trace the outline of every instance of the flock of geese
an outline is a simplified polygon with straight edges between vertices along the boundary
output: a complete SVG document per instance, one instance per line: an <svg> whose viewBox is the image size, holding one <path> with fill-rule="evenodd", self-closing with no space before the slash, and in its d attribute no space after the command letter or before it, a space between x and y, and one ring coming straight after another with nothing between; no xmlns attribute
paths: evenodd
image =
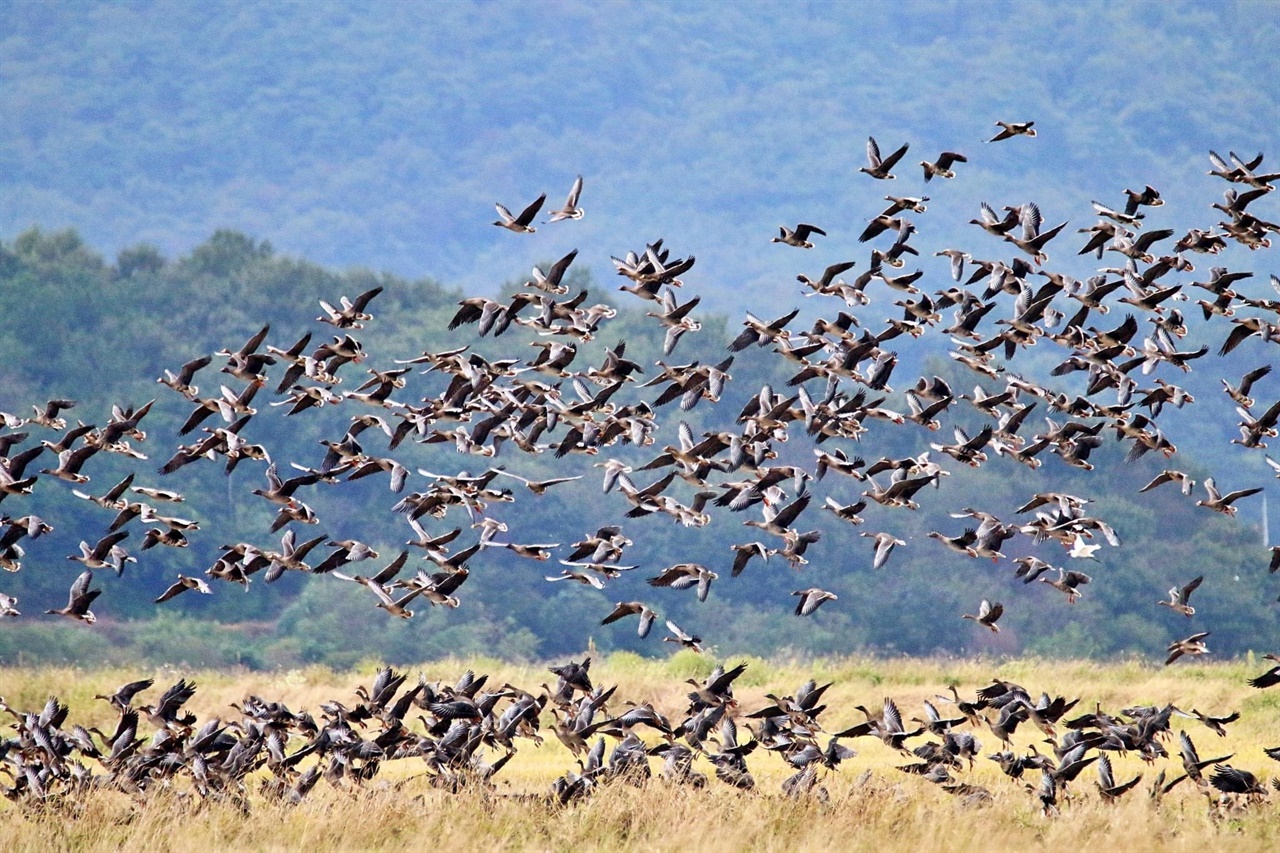
<svg viewBox="0 0 1280 853"><path fill-rule="evenodd" d="M1259 250L1279 227L1247 210L1270 192L1277 175L1259 172L1262 160L1212 154L1213 174L1228 182L1216 228L1142 230L1148 210L1164 204L1157 189L1125 190L1122 205L1093 204L1098 216L1078 254L1118 260L1083 282L1049 268L1047 249L1060 246L1066 222L1044 229L1038 205L981 206L973 250L943 249L955 281L930 293L919 287L924 272L896 273L918 250L912 243L927 197L893 197L857 238L875 245L868 268L851 282L841 278L856 262L831 263L817 280L800 273L805 296L822 296L839 310L805 328L795 327L798 307L770 321L748 312L724 359L714 364L670 360L683 336L700 331L697 296L680 297L695 257L677 257L659 240L613 261L626 293L646 302L663 335L664 361L642 366L620 341L589 367L576 362L580 345L597 338L618 309L568 292L567 275L578 250L533 275L512 296L463 298L449 326L497 338L519 326L532 336L533 357L486 358L468 347L431 351L372 368L359 338L382 286L322 307L318 321L337 331L330 340L271 343L267 325L237 348L199 356L157 379L191 407L179 435L193 435L158 469L162 477L189 465L261 465L263 484L252 493L275 508L279 547L242 541L227 545L202 577L179 574L157 603L189 593L212 594L216 583L272 582L290 571L361 584L388 615L410 619L418 602L456 608L475 558L494 548L561 567L545 579L600 588L638 566L622 564L630 539L619 522L586 533L572 544L517 541L489 508L529 491L532 500L583 478L582 473L535 481L492 461L508 450L550 459L588 455L626 519L663 514L684 527L705 527L714 512L759 512L745 522L762 540L738 543L722 568L710 554L660 569L648 581L652 587L692 591L703 602L725 568L736 578L753 562L778 558L799 569L822 532L803 523L818 506L844 524L859 525L870 502L891 511L915 510L925 489L939 489L951 464L1041 467L1049 455L1085 472L1108 434L1128 447L1127 459L1177 453L1158 421L1163 408L1191 405L1193 396L1162 375L1188 371L1210 348L1178 349L1188 324L1181 308L1197 290L1204 321L1225 329L1219 353L1257 345L1262 365L1224 387L1240 418L1238 445L1256 449L1277 433L1280 401L1260 406L1253 399L1270 370L1269 344L1280 342L1280 301L1241 293L1252 273L1218 267L1171 285L1231 242ZM200 522L161 509L185 501L178 492L136 482L139 470L95 495L88 483L98 453L145 459L143 422L153 405L116 405L104 424L67 423L75 401L54 398L25 416L0 412L0 497L9 511L42 480L60 480L103 509L104 532L82 541L66 605L45 612L93 624L99 595L95 571L123 572L141 550L186 546ZM960 534L928 534L951 552L999 562L1010 539L1061 543L1066 560L1094 559L1101 540L1117 547L1121 537L1082 495L1036 491L1011 519L971 506L951 515L971 522ZM409 570L407 549L376 571L355 573L352 566L380 555L364 541L299 534L321 520L307 502L310 491L368 477L385 477L427 566ZM669 406L685 412L720 401L737 352L767 348L788 368L785 391L763 385L732 421L699 435L680 421L675 438L643 465L629 465L608 454L613 446L652 446ZM299 465L249 438L258 393L270 384L286 417L337 405L353 411L345 432L324 441L324 457ZM873 421L937 431L952 406L970 407L990 422L972 434L959 427L917 456L865 458L850 453ZM950 337L949 356L979 380L971 395L958 392L939 376L921 376L889 407L898 347L932 332ZM1042 342L1057 344L1065 353L1052 375L1086 374L1086 393L1071 395L1037 383L1010 368L1020 349ZM1018 579L1046 583L1074 603L1093 579L1077 567L1028 555L1011 561ZM404 441L449 445L486 468L478 473L411 470L393 453ZM28 545L53 528L36 515L4 515L0 532L0 567L17 572ZM1207 477L1195 506L1228 515L1259 486L1222 491ZM515 215L499 203L496 224L519 235L533 234L545 193ZM815 484L832 474L865 485L857 501L815 500ZM885 157L870 138L863 173L876 180L891 180L908 144ZM871 567L879 570L904 541L884 531L864 531ZM642 638L658 618L648 601L624 601L602 619L605 625L637 614ZM774 242L806 250L828 232L810 223L781 228ZM795 589L795 614L804 618L839 600L830 590ZM926 180L951 180L966 155L951 150L921 165ZM876 328L865 310L883 287L902 311ZM996 633L1006 603L982 600L967 618ZM1170 643L1168 660L1207 653L1206 630ZM582 218L581 176L550 223ZM1190 617L1197 581L1175 586L1165 604ZM1190 496L1196 483L1184 472L1168 468L1140 491L1171 483ZM432 529L431 520L465 512L475 538L460 547L463 528ZM702 638L665 619L670 642L701 651ZM991 142L1036 135L1029 123L1003 123ZM215 367L224 378L211 395L194 384ZM0 614L16 618L21 602L0 590ZM804 437L813 454L808 465L794 449ZM677 480L692 487L692 497L679 497ZM1004 250L1009 260L976 257Z"/></svg>
<svg viewBox="0 0 1280 853"><path fill-rule="evenodd" d="M139 699L155 686L150 678L127 683L111 694L96 696L119 713L113 730L69 723L69 707L53 696L38 710L16 710L0 699L14 736L0 739L0 774L9 777L3 794L26 808L73 808L93 791L118 791L144 803L157 794L226 803L247 812L253 790L268 801L299 804L321 779L341 792L354 793L376 776L386 761L417 760L428 783L449 793L495 789L494 779L525 742L539 748L550 730L577 760L538 800L551 805L572 803L610 783L643 785L656 774L668 784L702 789L711 777L740 791L757 788L749 765L770 752L788 768L781 790L787 797L830 799L824 779L858 754L847 744L866 737L902 755L897 769L977 807L993 800L992 791L969 776L980 756L993 762L1048 817L1074 797L1088 767L1101 801L1115 802L1136 788L1146 773L1118 780L1111 758L1134 754L1156 772L1147 789L1154 804L1182 783L1205 794L1215 818L1247 807L1268 797L1267 784L1253 772L1227 764L1234 754L1202 758L1187 727L1173 734L1173 717L1187 718L1223 738L1240 714L1212 715L1168 705L1070 714L1080 700L1033 694L1019 684L997 679L967 700L956 690L924 702L908 729L897 701L886 697L876 709L856 705L864 719L851 725L833 724L823 697L832 684L808 680L791 695L767 694L758 707L735 699L734 683L747 666L718 667L704 680L691 679L683 717L665 715L649 702L620 701L616 688L593 685L589 657L550 668L557 681L534 692L468 671L453 685L423 679L409 687L406 676L386 667L351 699L322 701L312 713L252 694L231 706L236 713L201 720L184 708L198 687L183 678L143 705ZM1012 743L1019 726L1044 734L1023 751ZM1257 687L1272 686L1280 677L1280 665L1252 682ZM999 750L984 752L977 735L997 741ZM1280 762L1280 747L1264 750L1267 756Z"/></svg>

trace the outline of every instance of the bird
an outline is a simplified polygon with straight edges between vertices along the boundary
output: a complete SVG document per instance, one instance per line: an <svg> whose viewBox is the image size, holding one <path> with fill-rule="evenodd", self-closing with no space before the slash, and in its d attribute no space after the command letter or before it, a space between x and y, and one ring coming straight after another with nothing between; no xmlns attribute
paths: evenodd
<svg viewBox="0 0 1280 853"><path fill-rule="evenodd" d="M1057 579L1040 578L1041 582L1048 584L1066 595L1069 604L1074 604L1081 595L1079 588L1091 582L1090 576L1074 570L1065 570L1059 566L1058 571L1059 575Z"/></svg>
<svg viewBox="0 0 1280 853"><path fill-rule="evenodd" d="M1213 477L1209 477L1204 480L1203 484L1207 494L1207 499L1195 501L1195 506L1201 506L1234 517L1238 509L1233 505L1235 501L1262 491L1261 486L1234 491L1223 495L1219 493Z"/></svg>
<svg viewBox="0 0 1280 853"><path fill-rule="evenodd" d="M585 212L579 205L579 200L583 187L583 177L579 174L575 180L564 204L560 209L550 212L550 218L547 222L555 222L567 219L582 219Z"/></svg>
<svg viewBox="0 0 1280 853"><path fill-rule="evenodd" d="M1280 656L1273 653L1264 654L1264 659L1272 661L1277 664L1270 669L1257 677L1249 680L1249 685L1258 689L1263 689L1280 684Z"/></svg>
<svg viewBox="0 0 1280 853"><path fill-rule="evenodd" d="M158 604L170 600L184 592L194 590L207 595L213 592L204 580L196 577L189 577L179 573L177 581L169 587L154 601Z"/></svg>
<svg viewBox="0 0 1280 853"><path fill-rule="evenodd" d="M96 695L92 698L105 700L111 705L119 710L124 711L128 710L133 699L136 695L152 686L154 682L153 679L147 678L126 683L111 695Z"/></svg>
<svg viewBox="0 0 1280 853"><path fill-rule="evenodd" d="M802 616L810 615L825 602L837 600L836 594L817 588L809 588L795 591L791 595L800 597L795 609L795 615Z"/></svg>
<svg viewBox="0 0 1280 853"><path fill-rule="evenodd" d="M47 614L64 616L79 620L91 625L97 621L97 616L88 608L101 593L102 589L89 589L93 579L92 569L85 569L76 579L70 588L67 606L62 608L46 610Z"/></svg>
<svg viewBox="0 0 1280 853"><path fill-rule="evenodd" d="M813 243L808 239L811 234L827 236L826 232L815 226L804 223L799 223L794 230L781 226L779 228L780 236L772 238L771 242L780 243L806 249L813 249Z"/></svg>
<svg viewBox="0 0 1280 853"><path fill-rule="evenodd" d="M1197 656L1210 653L1203 640L1212 633L1207 631L1194 634L1187 638L1175 641L1168 646L1167 650L1169 654L1165 662L1165 667L1185 655Z"/></svg>
<svg viewBox="0 0 1280 853"><path fill-rule="evenodd" d="M673 642L693 651L700 654L705 651L702 645L702 638L698 636L688 634L671 620L665 620L666 627L671 632L672 636L664 638L664 642Z"/></svg>
<svg viewBox="0 0 1280 853"><path fill-rule="evenodd" d="M657 587L670 587L674 589L685 589L696 586L698 599L701 603L706 601L711 583L718 577L716 573L699 564L693 563L678 563L664 570L657 576L648 580L649 585Z"/></svg>
<svg viewBox="0 0 1280 853"><path fill-rule="evenodd" d="M1037 134L1034 128L1035 121L1021 122L1008 122L998 121L994 124L1002 129L997 134L987 141L988 143L1005 140L1019 135L1023 135L1031 137L1035 137Z"/></svg>
<svg viewBox="0 0 1280 853"><path fill-rule="evenodd" d="M956 162L966 163L967 159L964 155L954 152L946 151L941 154L935 162L923 161L919 162L923 169L925 183L929 182L935 176L940 178L949 179L956 177L951 167Z"/></svg>
<svg viewBox="0 0 1280 853"><path fill-rule="evenodd" d="M1204 578L1201 574L1183 586L1173 586L1168 592L1169 600L1157 602L1161 605L1169 607L1176 612L1180 613L1189 618L1195 614L1195 608L1188 604L1189 596L1200 586Z"/></svg>
<svg viewBox="0 0 1280 853"><path fill-rule="evenodd" d="M884 532L862 532L859 536L873 538L875 545L875 551L872 565L873 569L878 570L886 563L890 555L896 546L905 546L906 542Z"/></svg>
<svg viewBox="0 0 1280 853"><path fill-rule="evenodd" d="M963 614L961 618L971 619L989 629L994 633L998 633L1000 629L996 623L1004 613L1004 606L999 602L991 602L983 598L980 604L978 615Z"/></svg>
<svg viewBox="0 0 1280 853"><path fill-rule="evenodd" d="M1147 492L1165 483L1174 482L1179 483L1183 494L1190 495L1195 484L1195 480L1183 472L1175 470L1165 470L1140 489L1139 493Z"/></svg>
<svg viewBox="0 0 1280 853"><path fill-rule="evenodd" d="M618 602L612 612L601 621L601 625L609 624L631 615L639 615L640 619L637 629L637 634L641 639L648 635L658 614L642 602L632 601L630 602Z"/></svg>
<svg viewBox="0 0 1280 853"><path fill-rule="evenodd" d="M868 166L859 168L859 171L877 179L893 179L897 176L892 175L890 171L905 154L909 147L909 143L905 143L890 155L882 159L879 147L874 137L869 137L866 146Z"/></svg>
<svg viewBox="0 0 1280 853"><path fill-rule="evenodd" d="M495 207L500 218L492 224L517 233L533 233L537 230L530 224L536 216L546 199L547 194L543 193L533 202L526 206L518 216L513 216L508 208L499 203Z"/></svg>
<svg viewBox="0 0 1280 853"><path fill-rule="evenodd" d="M384 291L384 286L378 286L362 292L354 301L345 296L340 297L340 308L336 308L323 300L318 301L325 314L315 319L319 322L323 322L341 328L363 328L363 322L373 318L364 311L370 301Z"/></svg>

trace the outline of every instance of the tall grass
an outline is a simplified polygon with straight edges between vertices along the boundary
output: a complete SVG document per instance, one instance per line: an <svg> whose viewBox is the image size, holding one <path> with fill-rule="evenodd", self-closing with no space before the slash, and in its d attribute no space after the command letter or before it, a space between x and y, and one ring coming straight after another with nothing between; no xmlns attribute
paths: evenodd
<svg viewBox="0 0 1280 853"><path fill-rule="evenodd" d="M382 773L363 788L334 789L322 782L299 807L273 804L251 789L248 814L231 805L204 802L179 783L141 802L107 789L41 813L10 803L0 806L0 836L5 850L206 850L349 849L685 851L698 850L932 850L1079 849L1260 850L1280 843L1280 802L1232 812L1211 807L1211 797L1185 782L1155 806L1145 791L1161 766L1170 778L1180 773L1175 741L1172 760L1147 767L1136 756L1112 756L1118 779L1144 773L1143 783L1117 804L1100 801L1091 767L1073 784L1057 818L1045 818L1022 782L1007 779L986 756L1000 747L991 733L979 731L984 757L958 778L991 791L990 803L969 806L935 786L895 769L910 760L869 737L851 742L859 755L821 779L829 797L790 800L779 789L790 769L779 757L758 749L748 760L758 788L742 793L713 780L702 790L675 787L656 778L641 786L609 782L570 807L552 806L543 796L553 778L577 766L572 755L551 736L538 748L525 742L490 790L450 794L431 787L418 760L387 762ZM1136 661L1100 665L1092 662L826 659L808 662L752 660L734 690L744 712L764 706L766 693L789 693L809 677L836 682L825 696L824 728L832 732L863 719L853 705L877 706L884 696L894 697L906 716L922 715L921 702L955 685L965 698L995 677L1081 701L1072 715L1100 707L1113 713L1131 705L1172 703L1212 714L1243 712L1221 740L1195 720L1174 717L1174 730L1188 728L1204 755L1234 753L1231 763L1268 779L1275 767L1261 749L1280 744L1280 688L1257 692L1244 683L1263 668L1245 661L1156 668ZM355 686L371 682L376 666L369 665L348 673L315 668L275 673L154 671L155 692L180 677L193 678L200 687L188 707L200 717L235 715L229 705L252 693L283 702L296 711L333 699L350 702ZM90 698L143 675L133 670L0 669L0 692L14 709L38 709L51 694L71 704L70 721L109 727L116 716L106 703ZM682 654L657 662L623 654L592 663L595 684L617 684L616 711L624 700L647 701L677 720L687 706L685 678L703 678L710 665L700 657ZM489 673L491 685L509 682L533 690L551 675L542 667L455 659L421 666L426 679L452 682L467 668ZM1022 752L1045 735L1026 725L1013 738ZM700 758L698 768L711 776L712 768Z"/></svg>

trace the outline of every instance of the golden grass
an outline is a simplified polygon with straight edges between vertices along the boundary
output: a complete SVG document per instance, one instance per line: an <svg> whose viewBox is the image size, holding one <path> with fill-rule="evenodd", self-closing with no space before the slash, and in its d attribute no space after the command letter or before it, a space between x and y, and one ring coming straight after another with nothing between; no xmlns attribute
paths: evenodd
<svg viewBox="0 0 1280 853"><path fill-rule="evenodd" d="M755 850L766 851L1091 849L1250 850L1274 848L1280 840L1280 818L1271 802L1226 817L1212 815L1205 795L1184 782L1156 809L1146 796L1147 784L1163 765L1171 778L1181 772L1176 758L1149 768L1134 756L1112 757L1119 780L1143 772L1143 783L1116 805L1100 802L1092 768L1085 769L1058 818L1043 818L1033 797L984 757L960 779L990 789L991 803L971 809L933 785L895 770L906 758L868 737L852 742L859 755L823 779L830 801L785 799L779 788L789 769L777 756L758 750L748 759L758 789L742 793L712 780L704 790L677 788L656 779L641 787L610 783L569 808L550 807L540 796L555 777L577 766L569 752L550 735L540 749L526 743L498 777L495 791L451 794L430 787L418 760L385 763L379 776L360 791L337 791L322 782L298 808L273 804L252 793L248 816L230 805L202 803L182 784L141 804L119 793L98 791L73 807L37 814L12 804L0 805L0 836L5 850L359 850L363 849L681 851ZM878 706L884 696L893 696L907 717L921 714L921 702L955 684L965 697L997 675L1038 691L1082 698L1075 712L1169 702L1217 715L1241 709L1243 716L1221 740L1196 721L1175 717L1174 729L1188 728L1205 757L1233 752L1232 764L1269 778L1273 767L1261 748L1280 744L1280 689L1253 691L1244 681L1266 668L1247 661L1156 668L1142 663L831 659L804 663L752 660L734 690L745 711L765 705L765 693L790 693L809 677L836 682L825 696L824 727L833 731L863 719L853 705ZM229 705L253 693L300 710L332 698L352 704L354 687L371 682L375 665L348 674L317 668L274 673L157 670L151 695L179 677L193 678L200 686L188 707L201 718L236 715ZM0 669L0 691L14 709L38 709L52 693L71 704L70 721L111 727L115 713L90 697L141 676L136 670ZM684 652L662 662L621 654L592 664L596 685L619 684L616 700L652 701L659 710L678 719L686 704L684 678L704 676L711 663ZM543 667L475 660L434 662L420 668L429 680L453 681L468 667L531 690L552 677ZM1022 752L1044 735L1025 725L1014 739ZM989 732L978 732L984 756L999 749Z"/></svg>

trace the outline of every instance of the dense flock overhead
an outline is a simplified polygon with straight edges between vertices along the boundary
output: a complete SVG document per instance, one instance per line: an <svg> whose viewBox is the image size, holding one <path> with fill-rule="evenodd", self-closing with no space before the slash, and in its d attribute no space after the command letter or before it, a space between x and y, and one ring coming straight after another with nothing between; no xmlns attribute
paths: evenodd
<svg viewBox="0 0 1280 853"><path fill-rule="evenodd" d="M228 472L245 462L263 471L255 496L275 507L279 546L243 540L226 545L204 578L179 574L157 603L188 593L211 594L221 581L248 587L295 571L360 584L389 616L409 619L420 602L454 608L464 603L467 576L492 548L560 566L545 579L603 588L628 571L626 520L656 514L686 527L704 527L715 513L744 513L758 540L734 544L732 556L699 553L671 566L646 568L649 586L691 591L703 602L724 572L737 579L752 562L778 559L799 570L822 533L814 509L826 510L841 524L859 525L872 502L892 514L945 498L948 466L1003 466L1028 482L1026 501L1011 519L974 506L951 512L969 525L958 533L932 531L939 548L1000 563L1006 541L1062 544L1059 560L1027 555L1008 561L1018 579L1050 585L1074 603L1093 579L1078 566L1123 533L1090 510L1091 497L1037 489L1034 474L1049 454L1084 472L1109 435L1128 446L1127 459L1177 452L1158 422L1162 411L1196 402L1169 378L1208 362L1209 345L1180 349L1194 292L1205 326L1221 330L1220 355L1244 346L1258 348L1260 367L1221 381L1239 420L1239 446L1260 450L1277 429L1280 401L1254 403L1270 371L1270 346L1280 341L1280 299L1244 296L1254 272L1203 266L1230 243L1265 249L1278 226L1248 211L1271 192L1276 175L1261 171L1262 158L1210 155L1211 173L1229 184L1204 228L1143 230L1149 211L1163 206L1157 188L1124 189L1122 205L1093 204L1098 218L1067 251L1113 262L1083 282L1053 269L1048 252L1064 245L1067 221L1045 229L1036 203L980 208L971 248L940 247L955 280L928 293L921 270L903 273L929 198L892 196L856 239L874 244L868 269L846 282L853 260L829 265L817 281L800 273L801 292L834 308L800 329L798 307L772 320L748 313L720 362L676 364L680 340L703 329L681 279L695 267L694 255L677 256L660 240L612 259L626 292L648 304L647 316L664 330L663 359L653 366L632 361L620 340L590 367L577 362L579 346L605 335L617 308L568 291L575 249L504 297L465 297L449 325L513 343L509 357L484 357L471 348L376 355L381 365L352 373L374 359L359 339L383 287L319 305L332 336L272 342L269 324L238 347L200 355L157 379L191 406L178 434L198 438L177 448L151 477L142 427L153 403L114 406L104 425L69 420L75 401L56 399L2 416L0 500L6 500L0 566L18 572L25 550L58 522L15 510L40 480L62 480L80 497L102 506L104 530L88 532L73 560L84 565L63 606L45 612L94 623L95 570L120 574L146 550L187 545L200 523L159 508L185 500L178 492L144 484L192 464ZM512 529L488 512L493 503L539 499L550 489L597 488L580 474L532 480L513 471L522 455L561 459L572 454L589 454L620 517L569 545ZM413 539L375 572L355 572L354 563L383 559L367 542L300 533L325 522L308 504L308 492L367 477L386 477ZM264 446L245 437L267 386L286 418L337 405L352 413L346 433L326 439L323 458L309 448ZM949 353L978 383L968 395L927 374L900 386L899 404L890 405L900 348L943 335L950 337ZM784 390L763 385L737 413L716 410L739 351L768 348L791 373ZM990 420L977 431L955 425L921 454L892 459L859 442L873 420L910 430L940 431L953 406ZM1087 375L1084 394L1060 392L1017 368L1020 352L1038 343L1061 348L1052 376ZM411 470L395 453L405 442L452 445L466 461L462 471ZM135 472L102 491L87 485L98 453L136 458ZM1001 123L984 155L1016 158L1016 146L1035 144L1033 123ZM1195 506L1229 515L1260 486L1223 491L1207 476ZM495 225L534 240L545 193L514 215L500 203ZM601 619L606 624L637 615L642 638L661 617L648 601L622 601ZM904 541L885 531L865 530L868 561L881 570ZM968 156L951 150L921 164L924 180L955 180ZM909 143L885 157L869 138L865 175L891 181ZM641 465L612 457L610 448L650 446L675 421L675 439ZM812 586L794 590L796 615L840 605L831 591ZM583 216L581 176L548 221L566 229ZM802 222L771 239L788 247L810 248L828 232ZM1009 602L974 601L975 614L956 613L995 633ZM858 481L862 498L847 504L818 491L829 474ZM1171 641L1168 660L1208 652L1207 629ZM1168 606L1191 618L1198 578L1170 589ZM698 435L676 415L706 405L715 428ZM664 618L668 641L701 650L705 639ZM1190 497L1197 484L1171 467L1141 491L1175 483ZM873 305L887 296L902 313L874 322ZM21 603L0 591L0 614L19 617ZM432 526L462 514L474 532ZM196 386L217 369L217 394ZM408 565L416 551L427 568ZM808 465L796 444L812 448Z"/></svg>

